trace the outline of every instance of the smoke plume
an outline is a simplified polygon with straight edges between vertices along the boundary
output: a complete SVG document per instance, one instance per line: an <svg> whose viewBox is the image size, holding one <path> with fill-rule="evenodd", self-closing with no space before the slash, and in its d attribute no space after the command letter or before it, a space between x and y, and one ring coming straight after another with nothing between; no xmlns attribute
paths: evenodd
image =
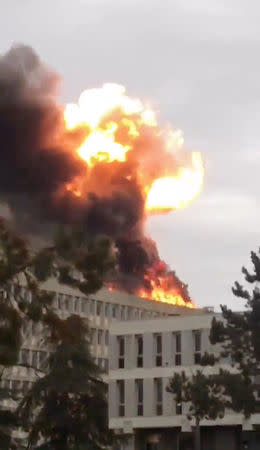
<svg viewBox="0 0 260 450"><path fill-rule="evenodd" d="M57 224L79 224L85 228L87 234L94 235L101 233L109 236L114 240L118 257L118 276L113 281L114 287L134 292L141 288L149 292L159 279L164 281L161 287L166 290L173 290L189 304L190 300L187 288L159 257L155 243L144 234L145 204L143 192L137 172L137 161L141 158L143 162L147 179L151 178L156 166L156 175L165 175L166 159L170 158L165 151L162 167L162 155L158 152L159 138L146 130L139 139L134 150L124 163L114 160L108 164L102 161L91 169L75 151L82 143L88 132L87 127L67 128L64 121L64 106L57 103L57 95L60 77L40 60L37 54L29 47L21 45L11 48L0 60L0 133L1 153L0 176L0 202L7 204L15 221L24 230L31 233L44 233ZM84 195L77 196L71 189L64 189L76 180L86 180L83 189ZM126 140L123 127L119 130L121 141Z"/></svg>

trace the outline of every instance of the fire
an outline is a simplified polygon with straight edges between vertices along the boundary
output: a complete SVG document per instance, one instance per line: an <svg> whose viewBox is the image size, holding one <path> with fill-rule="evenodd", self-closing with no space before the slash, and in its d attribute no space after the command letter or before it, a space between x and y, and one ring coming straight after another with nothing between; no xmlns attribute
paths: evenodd
<svg viewBox="0 0 260 450"><path fill-rule="evenodd" d="M147 286L147 288L140 288L138 291L138 296L145 298L149 298L153 300L162 302L178 306L182 306L190 308L197 308L193 302L189 297L188 293L187 288L177 277L174 272L169 272L167 266L164 261L159 261L147 270L144 276Z"/></svg>
<svg viewBox="0 0 260 450"><path fill-rule="evenodd" d="M186 207L199 193L202 187L204 174L203 162L199 152L186 152L183 147L184 143L182 133L178 130L173 130L169 127L161 128L158 124L155 112L139 100L128 97L123 86L115 84L105 84L100 88L87 90L82 93L77 104L67 104L64 113L64 119L67 130L84 129L84 139L75 151L79 158L86 163L86 175L74 178L65 188L76 197L87 198L88 192L94 192L98 195L109 195L117 189L123 189L124 184L120 184L121 188L115 187L114 178L136 183L143 199L143 207L142 218L146 214L163 213ZM143 280L145 287L140 288L137 293L141 297L149 298L154 300L191 308L195 307L187 292L185 287L160 259L158 266L147 269ZM124 174L122 178L122 169Z"/></svg>
<svg viewBox="0 0 260 450"><path fill-rule="evenodd" d="M183 138L180 132L162 130L158 127L155 113L148 107L142 104L140 100L130 98L126 95L124 86L113 84L104 84L102 88L90 89L82 93L77 104L68 104L65 109L64 116L67 129L71 130L80 127L85 127L88 131L87 137L77 150L78 156L87 163L88 167L93 167L102 162L109 163L114 161L127 162L129 154L134 152L139 142L138 138L145 136L146 131L151 129L160 144L164 153L172 156L172 168L167 165L162 171L166 175L155 177L147 176L147 171L141 155L138 173L140 182L143 186L143 193L145 200L145 208L148 213L154 213L165 212L186 207L199 193L203 183L204 170L201 156L199 152L191 152L191 162L189 166L179 166L176 172L175 150L182 152ZM70 184L67 188L78 196L82 193L77 183ZM157 171L154 167L152 172Z"/></svg>
<svg viewBox="0 0 260 450"><path fill-rule="evenodd" d="M166 291L162 288L158 287L154 287L151 292L147 291L146 290L141 288L138 292L138 296L142 298L149 298L153 300L182 307L186 307L192 309L196 308L196 305L192 302L188 302L184 300L180 294L176 294L173 289L173 291Z"/></svg>

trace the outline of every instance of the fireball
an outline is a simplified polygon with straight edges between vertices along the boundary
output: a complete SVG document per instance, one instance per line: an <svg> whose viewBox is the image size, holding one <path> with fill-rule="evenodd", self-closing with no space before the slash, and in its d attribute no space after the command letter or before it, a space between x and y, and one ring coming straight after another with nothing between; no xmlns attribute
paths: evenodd
<svg viewBox="0 0 260 450"><path fill-rule="evenodd" d="M162 172L168 172L166 176L156 176L156 166L153 167L154 177L152 177L141 156L138 171L140 183L143 184L143 192L145 200L145 208L148 213L155 213L165 212L186 207L200 192L203 182L204 170L200 152L192 152L190 156L190 164L186 166L178 166L176 171L176 147L178 153L183 153L183 139L181 133L162 129L158 126L155 112L149 106L145 105L139 100L128 97L123 86L115 84L104 84L102 88L97 88L84 91L81 95L77 104L68 104L65 109L64 116L66 125L69 130L79 127L84 127L89 131L87 137L77 150L78 156L85 161L88 166L92 167L102 162L110 163L114 161L118 161L123 163L127 161L130 153L135 153L141 138L146 135L151 136L158 140L158 155L161 162L167 154L167 165ZM155 155L151 151L149 167ZM80 192L76 186L74 189L79 197ZM172 167L168 165L172 154ZM127 131L122 139L123 130ZM150 158L146 156L146 161Z"/></svg>
<svg viewBox="0 0 260 450"><path fill-rule="evenodd" d="M128 96L124 87L116 84L105 84L100 88L87 90L82 93L77 104L67 104L64 113L64 119L67 130L84 129L85 138L75 150L78 157L86 163L87 170L85 176L76 178L66 185L66 189L78 197L86 196L91 191L93 183L92 172L94 180L94 192L99 193L100 187L104 182L103 178L110 180L107 189L114 189L113 181L115 174L122 176L120 167L127 168L129 174L125 176L125 182L135 181L141 193L143 200L143 219L147 214L164 213L186 207L199 193L202 187L204 174L202 158L200 152L187 152L184 148L184 140L181 131L158 125L158 121L155 113L150 106ZM139 289L137 293L140 297L144 297L181 306L196 307L185 290L179 283L178 279L170 272L163 262L159 261L164 269L159 273L149 268L144 276L146 287ZM102 195L106 195L106 188L102 188ZM96 170L102 167L101 171Z"/></svg>

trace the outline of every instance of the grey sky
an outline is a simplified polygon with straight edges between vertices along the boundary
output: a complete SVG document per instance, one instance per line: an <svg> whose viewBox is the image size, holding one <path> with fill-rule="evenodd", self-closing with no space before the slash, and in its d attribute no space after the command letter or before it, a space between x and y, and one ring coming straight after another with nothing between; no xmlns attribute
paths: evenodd
<svg viewBox="0 0 260 450"><path fill-rule="evenodd" d="M33 46L43 59L64 77L62 101L74 101L84 88L97 86L106 81L112 81L124 84L130 93L149 100L160 111L161 117L184 131L185 140L187 148L201 150L205 159L206 175L204 190L198 199L187 209L170 215L149 220L148 229L151 235L157 239L162 256L189 285L192 296L199 305L226 303L237 307L241 305L230 294L231 283L239 277L241 266L247 264L250 250L258 248L260 217L259 207L260 131L259 125L260 93L259 71L260 33L259 25L260 13L260 0L173 0L8 0L2 1L0 20L1 37L0 52L4 52L15 42L21 42Z"/></svg>

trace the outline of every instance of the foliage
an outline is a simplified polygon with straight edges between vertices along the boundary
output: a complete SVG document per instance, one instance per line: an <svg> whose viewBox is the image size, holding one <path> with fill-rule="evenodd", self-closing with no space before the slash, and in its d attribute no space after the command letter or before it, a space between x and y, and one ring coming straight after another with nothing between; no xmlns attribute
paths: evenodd
<svg viewBox="0 0 260 450"><path fill-rule="evenodd" d="M79 316L71 316L61 322L58 328L56 338L57 346L55 351L50 357L50 371L34 384L29 394L21 404L20 411L22 417L29 430L29 448L63 449L90 448L96 450L102 449L110 443L112 436L108 431L106 393L106 384L102 381L101 374L90 353L89 347L87 326ZM44 445L36 446L42 440Z"/></svg>
<svg viewBox="0 0 260 450"><path fill-rule="evenodd" d="M199 421L205 418L210 419L216 419L216 418L224 415L225 408L224 395L223 397L224 392L218 382L218 377L214 375L205 375L202 370L198 370L189 377L184 371L181 373L175 373L168 387L168 391L175 395L174 396L177 403L185 403L189 404L189 408L188 417L190 418L194 417Z"/></svg>
<svg viewBox="0 0 260 450"><path fill-rule="evenodd" d="M234 295L239 298L245 300L245 311L239 312L235 312L225 306L221 306L223 319L221 320L213 319L210 336L211 344L221 343L223 349L220 356L227 357L232 361L232 365L237 369L238 375L232 377L226 373L222 380L232 398L231 407L237 411L243 411L246 416L248 416L255 411L257 404L254 394L254 384L256 377L259 374L260 368L260 291L258 285L260 281L260 253L251 252L251 259L253 266L253 272L251 273L243 266L242 272L248 285L252 285L252 289L246 289L237 281L232 289Z"/></svg>
<svg viewBox="0 0 260 450"><path fill-rule="evenodd" d="M56 358L61 357L66 352L72 351L72 340L67 340L78 334L78 330L87 333L87 328L81 324L74 321L60 319L53 309L52 305L54 294L41 289L41 284L51 278L87 294L95 292L101 287L105 274L115 265L110 242L105 236L87 242L82 232L70 230L60 230L55 239L53 246L36 250L30 249L26 241L9 229L7 223L0 218L0 364L0 376L4 382L8 372L14 366L22 365L19 361L19 355L22 343L22 328L30 322L40 323L49 332L44 334L49 338L44 344L57 348ZM17 448L11 437L11 432L19 422L20 417L16 414L14 409L7 411L3 405L4 400L12 401L13 406L18 399L16 393L7 388L2 386L0 396L0 416L1 420L0 435L0 449L6 449ZM93 404L95 392L94 386L100 386L100 396L96 399L102 404L104 386L99 379L97 373L97 379L92 388ZM87 351L86 356L89 364L90 376L94 378L94 364ZM73 347L73 357L80 360L83 356ZM53 382L51 376L42 378L42 383ZM94 408L92 412L93 417L99 414ZM82 407L86 398L87 392L82 398ZM31 393L41 386L36 384ZM71 410L67 410L68 418L73 409L73 405ZM86 348L81 341L83 353ZM34 427L34 432L30 431L30 437L36 432ZM61 377L62 373L58 374L56 370L55 374ZM56 367L53 361L52 370ZM54 384L49 387L54 390ZM26 423L29 430L30 424Z"/></svg>

